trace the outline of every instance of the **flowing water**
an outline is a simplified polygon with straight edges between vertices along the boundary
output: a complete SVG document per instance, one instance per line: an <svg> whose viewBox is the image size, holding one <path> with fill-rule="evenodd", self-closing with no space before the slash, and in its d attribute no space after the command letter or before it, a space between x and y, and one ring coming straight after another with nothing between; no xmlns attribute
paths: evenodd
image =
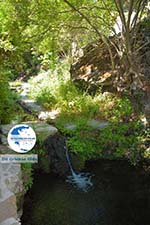
<svg viewBox="0 0 150 225"><path fill-rule="evenodd" d="M91 181L92 175L90 173L86 172L87 173L83 172L78 173L73 170L69 155L68 151L65 146L64 149L65 147L66 157L71 173L71 175L67 177L67 182L72 184L77 188L85 192L87 192L90 188L91 186L92 188L93 184Z"/></svg>
<svg viewBox="0 0 150 225"><path fill-rule="evenodd" d="M102 160L94 162L88 162L85 169L84 173L89 172L95 176L90 177L93 186L90 185L90 187L86 193L83 189L77 188L77 184L74 186L66 181L66 178L62 179L51 174L35 173L33 186L29 192L25 195L24 209L23 207L24 212L22 218L22 225L150 225L150 178L141 167L137 169L131 166L127 162L119 161L111 161ZM88 177L84 175L80 174L83 178Z"/></svg>

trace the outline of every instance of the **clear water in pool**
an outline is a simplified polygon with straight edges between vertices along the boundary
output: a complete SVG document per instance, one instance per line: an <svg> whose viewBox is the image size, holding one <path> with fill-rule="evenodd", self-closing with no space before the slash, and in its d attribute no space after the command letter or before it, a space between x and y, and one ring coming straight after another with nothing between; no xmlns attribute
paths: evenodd
<svg viewBox="0 0 150 225"><path fill-rule="evenodd" d="M88 171L95 176L93 176L90 181L94 185L86 192L73 186L65 180L51 174L43 174L39 172L34 174L34 182L30 191L26 194L24 203L22 221L22 225L150 225L150 178L141 167L137 169L131 166L127 162L111 161L102 160L94 162L88 162L84 173Z"/></svg>

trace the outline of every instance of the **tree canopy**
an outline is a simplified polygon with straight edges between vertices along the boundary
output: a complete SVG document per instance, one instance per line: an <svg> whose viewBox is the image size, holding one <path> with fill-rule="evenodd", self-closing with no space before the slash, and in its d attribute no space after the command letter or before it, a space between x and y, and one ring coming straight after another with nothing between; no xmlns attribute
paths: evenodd
<svg viewBox="0 0 150 225"><path fill-rule="evenodd" d="M102 38L106 45L112 44L108 37L115 34L114 26L117 16L119 16L122 23L122 33L125 44L115 46L120 55L122 51L131 51L131 47L129 42L131 29L135 29L137 22L141 19L146 8L147 1L145 0L140 1L136 0L129 1L119 0L112 1L112 0L101 1L97 0L65 0L61 1L57 0L7 0L0 0L0 44L1 52L0 56L2 61L9 51L13 57L13 62L18 62L17 56L21 61L20 54L24 60L26 58L24 52L30 52L36 54L52 52L52 54L56 54L57 51L65 51L68 55L71 51L71 42L76 41L79 47L83 46L99 37ZM135 11L134 18L131 14ZM126 11L128 11L128 16L125 15Z"/></svg>

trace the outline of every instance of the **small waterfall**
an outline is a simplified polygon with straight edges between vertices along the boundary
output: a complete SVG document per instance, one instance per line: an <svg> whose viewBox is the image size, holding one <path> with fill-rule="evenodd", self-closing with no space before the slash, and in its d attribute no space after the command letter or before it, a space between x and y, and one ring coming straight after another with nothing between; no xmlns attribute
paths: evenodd
<svg viewBox="0 0 150 225"><path fill-rule="evenodd" d="M79 189L85 192L87 192L92 185L93 187L93 182L92 184L91 179L92 177L90 173L75 173L72 167L72 166L68 152L67 148L64 146L66 154L66 158L70 169L71 170L71 174L72 175L68 176L66 181L72 184L78 188Z"/></svg>
<svg viewBox="0 0 150 225"><path fill-rule="evenodd" d="M69 167L71 171L72 175L75 174L74 170L73 170L69 156L69 155L68 151L66 147L64 147L65 149L66 157Z"/></svg>

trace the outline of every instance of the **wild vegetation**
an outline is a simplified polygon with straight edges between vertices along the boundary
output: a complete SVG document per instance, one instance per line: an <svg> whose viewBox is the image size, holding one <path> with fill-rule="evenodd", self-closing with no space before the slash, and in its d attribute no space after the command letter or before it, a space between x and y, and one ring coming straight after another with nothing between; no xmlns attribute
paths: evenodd
<svg viewBox="0 0 150 225"><path fill-rule="evenodd" d="M149 40L141 37L142 29L141 23L145 24L147 33L150 28L150 21L148 15L149 10L148 1L142 0L129 0L131 1L117 0L113 1L83 0L79 1L75 0L44 0L40 1L32 0L6 0L0 2L0 59L1 63L0 80L0 123L7 123L11 118L14 111L13 104L14 98L9 88L8 81L25 80L29 82L32 88L29 95L49 110L59 110L59 116L55 123L62 133L68 136L68 148L75 153L81 155L86 159L97 157L118 158L126 157L134 164L144 157L149 157L149 152L148 148L149 142L149 129L144 130L144 126L141 121L142 116L149 118L149 100L146 99L146 107L140 108L137 112L132 101L138 93L149 96L149 78L145 77L145 69L143 59L146 53L145 47L149 45ZM113 84L117 90L115 94L102 91L102 87L99 88L97 92L91 95L87 90L80 89L72 80L70 76L69 69L71 64L75 63L82 54L82 48L99 39L100 39L106 47L109 54L110 70L113 77L115 77ZM109 122L109 126L101 131L91 129L87 122L92 119L100 121L105 120ZM68 131L63 125L70 123L75 123L76 129ZM117 17L119 20L118 31L114 27ZM47 121L52 124L55 121Z"/></svg>
<svg viewBox="0 0 150 225"><path fill-rule="evenodd" d="M144 157L146 146L142 144L144 132L144 126L140 120L142 114L136 115L130 101L127 97L120 97L113 94L99 91L93 96L84 91L81 91L69 78L62 76L66 75L65 69L61 75L61 79L56 75L59 70L58 69L60 65L58 65L56 71L52 71L50 70L44 74L43 73L38 76L31 78L29 81L31 85L31 92L29 95L36 99L49 110L59 110L59 116L54 120L49 120L49 123L54 123L62 133L68 137L67 146L73 153L78 154L86 160L92 158L107 158L111 159L120 158L127 158L134 164L135 164ZM89 121L93 119L96 121L109 121L109 126L101 130L97 130L97 128L91 127L90 128ZM68 129L66 125L73 125L75 129ZM44 80L41 78L45 76Z"/></svg>

